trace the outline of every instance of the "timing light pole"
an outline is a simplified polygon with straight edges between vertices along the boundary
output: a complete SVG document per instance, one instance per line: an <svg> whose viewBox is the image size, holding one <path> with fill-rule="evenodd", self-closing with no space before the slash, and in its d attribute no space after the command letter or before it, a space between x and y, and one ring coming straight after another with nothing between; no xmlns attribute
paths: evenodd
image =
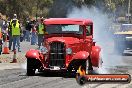
<svg viewBox="0 0 132 88"><path fill-rule="evenodd" d="M129 0L128 5L128 15L127 13L128 17L128 21L130 24L130 16L131 18L130 10L131 4L131 0Z"/></svg>

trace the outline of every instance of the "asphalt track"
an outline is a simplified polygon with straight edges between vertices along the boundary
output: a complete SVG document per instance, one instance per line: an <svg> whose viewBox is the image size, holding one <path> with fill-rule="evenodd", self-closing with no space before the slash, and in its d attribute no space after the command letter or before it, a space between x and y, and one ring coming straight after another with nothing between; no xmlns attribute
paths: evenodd
<svg viewBox="0 0 132 88"><path fill-rule="evenodd" d="M24 65L25 64L18 63L14 64L8 63L0 63L0 88L132 88L132 82L128 84L117 83L115 84L107 84L103 83L89 84L88 83L82 86L81 86L76 82L75 78L68 77L64 77L63 75L55 73L50 73L47 75L46 75L42 73L36 73L36 75L34 76L26 76L26 69L24 69L22 65ZM127 50L125 51L123 56L117 55L111 51L114 51L110 48L108 48L106 53L109 55L106 57L111 57L106 59L112 59L110 64L115 62L118 64L110 65L105 64L103 70L100 72L115 73L125 73L132 74L132 50ZM32 47L27 46L27 43L23 43L23 49L21 50L25 51ZM120 58L121 60L118 59ZM103 60L106 61L108 60Z"/></svg>

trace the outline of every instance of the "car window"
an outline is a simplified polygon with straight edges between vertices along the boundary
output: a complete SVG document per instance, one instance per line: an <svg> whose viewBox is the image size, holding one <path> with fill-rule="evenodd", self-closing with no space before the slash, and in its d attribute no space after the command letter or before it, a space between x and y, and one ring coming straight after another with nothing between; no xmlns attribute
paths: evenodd
<svg viewBox="0 0 132 88"><path fill-rule="evenodd" d="M92 25L90 25L86 26L87 31L86 29L86 34L87 36L91 35L92 29Z"/></svg>
<svg viewBox="0 0 132 88"><path fill-rule="evenodd" d="M47 25L46 28L46 32L48 32L48 34L57 33L68 33L66 34L70 33L79 34L83 34L83 27L80 25L74 25L68 24L70 25Z"/></svg>
<svg viewBox="0 0 132 88"><path fill-rule="evenodd" d="M67 26L62 26L62 31L79 31L79 25L65 25Z"/></svg>

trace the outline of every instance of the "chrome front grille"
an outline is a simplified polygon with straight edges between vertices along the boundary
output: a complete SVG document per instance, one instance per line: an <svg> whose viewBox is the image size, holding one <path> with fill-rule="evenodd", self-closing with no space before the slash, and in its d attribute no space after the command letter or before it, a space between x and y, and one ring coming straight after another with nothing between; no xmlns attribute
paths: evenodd
<svg viewBox="0 0 132 88"><path fill-rule="evenodd" d="M50 44L50 55L49 56L50 66L58 66L63 67L65 64L65 48L64 43L58 42L54 42Z"/></svg>

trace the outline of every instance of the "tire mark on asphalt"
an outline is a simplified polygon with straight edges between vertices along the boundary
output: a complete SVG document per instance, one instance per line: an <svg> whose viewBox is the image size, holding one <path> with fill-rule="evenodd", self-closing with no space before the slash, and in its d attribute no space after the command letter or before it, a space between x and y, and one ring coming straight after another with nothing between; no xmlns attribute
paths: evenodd
<svg viewBox="0 0 132 88"><path fill-rule="evenodd" d="M40 88L37 86L42 85L43 85L43 88L50 88L45 85L49 84L50 84L50 85L57 82L63 80L60 78L52 77L48 77L47 80L43 81L39 82L41 81L39 81L32 85L25 85L21 87L18 88ZM44 78L45 80L45 77ZM42 80L43 80L43 79L42 78Z"/></svg>
<svg viewBox="0 0 132 88"><path fill-rule="evenodd" d="M16 74L24 72L27 72L25 70L19 69L8 69L4 70L1 70L0 73L0 78L6 77L11 75L12 74Z"/></svg>
<svg viewBox="0 0 132 88"><path fill-rule="evenodd" d="M56 82L60 82L61 84L68 83L66 82L71 83L72 83L72 80L69 80L69 78L67 79L60 77L62 78L58 77L60 78L56 77L58 78L52 77L45 77L35 76L31 76L31 77L23 75L24 72L25 74L25 71L20 69L11 69L9 70L5 70L1 72L0 73L1 73L0 76L0 88L24 88L28 87L26 88L34 87L38 88L38 85L43 85L43 87L46 87L48 85L49 87L53 84L57 86L58 85L60 85ZM2 72L4 72L7 74L2 74ZM36 79L41 79L39 80L34 80ZM24 83L26 82L28 82L28 83ZM49 79L51 80L46 80ZM32 81L30 82L27 81ZM19 85L22 84L24 85ZM52 87L54 87L53 85Z"/></svg>
<svg viewBox="0 0 132 88"><path fill-rule="evenodd" d="M92 88L96 88L104 84L105 83L101 83L99 84L95 84L97 85L90 87Z"/></svg>
<svg viewBox="0 0 132 88"><path fill-rule="evenodd" d="M77 83L75 78L73 79L70 80L72 81L67 81L63 86L63 82L62 85L59 86L58 84L58 88L80 88L82 86Z"/></svg>
<svg viewBox="0 0 132 88"><path fill-rule="evenodd" d="M60 78L59 80L49 81L51 82L38 84L32 87L26 87L29 88L44 88L42 87L53 88L54 87L55 88L59 88L60 85L60 88L64 88L63 85L67 86L64 84L70 83L70 85L73 81L74 80ZM70 88L70 87L69 86L69 88Z"/></svg>
<svg viewBox="0 0 132 88"><path fill-rule="evenodd" d="M119 84L113 88L132 88L132 82L128 83L123 83L125 84L121 83L123 84ZM131 80L132 80L132 79L131 78Z"/></svg>
<svg viewBox="0 0 132 88"><path fill-rule="evenodd" d="M18 69L16 73L14 73L16 71L15 69L14 72L12 74L10 71L11 70L8 70L4 71L8 73L9 72L10 74L9 74L4 75L3 73L1 77L0 75L0 85L6 84L11 82L21 80L27 78L29 77L27 76L22 76L22 75L24 72L20 70L19 71Z"/></svg>
<svg viewBox="0 0 132 88"><path fill-rule="evenodd" d="M75 88L75 87L75 83L77 86L77 81L76 83L75 78L70 79L68 78L66 79L65 79L58 83L54 83L51 87L50 85L49 88L54 88L52 87L59 88L72 88L71 86L72 85L74 85L74 87L72 87Z"/></svg>
<svg viewBox="0 0 132 88"><path fill-rule="evenodd" d="M0 86L0 88L11 88L9 87L16 88L30 88L30 85L32 87L34 85L38 84L38 85L43 83L44 81L44 84L47 84L53 81L54 83L56 80L60 80L62 78L58 78L54 77L55 78L51 77L53 78L47 77L49 78L44 77L40 77L32 76L34 77L29 77L29 78L17 81L9 83L5 85ZM38 87L37 86L37 88L38 88ZM46 86L46 88L47 88L47 87Z"/></svg>
<svg viewBox="0 0 132 88"><path fill-rule="evenodd" d="M82 88L96 88L101 85L103 85L103 83L95 84L96 83L91 84L93 83L89 84L86 83Z"/></svg>

